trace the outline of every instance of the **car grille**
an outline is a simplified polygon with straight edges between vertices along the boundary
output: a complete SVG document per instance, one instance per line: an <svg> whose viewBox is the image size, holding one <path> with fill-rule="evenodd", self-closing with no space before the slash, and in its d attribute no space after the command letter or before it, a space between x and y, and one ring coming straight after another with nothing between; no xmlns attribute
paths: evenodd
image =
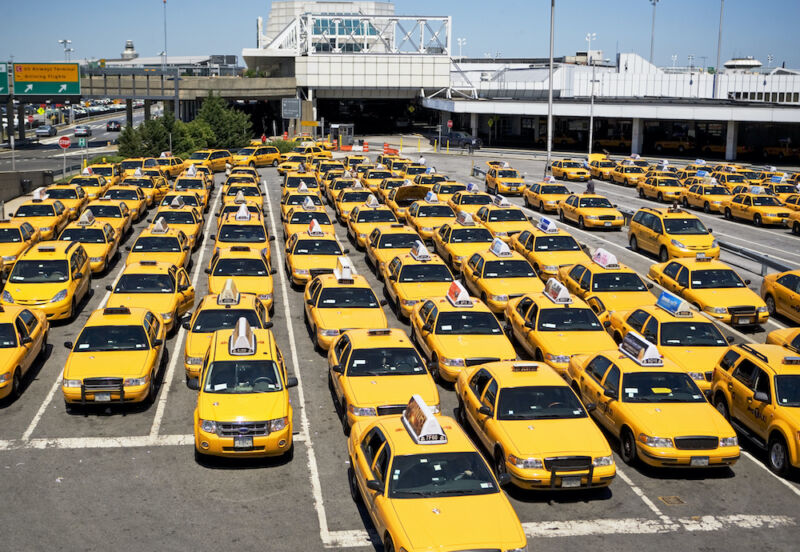
<svg viewBox="0 0 800 552"><path fill-rule="evenodd" d="M217 423L217 431L218 435L223 437L244 436L264 436L269 434L268 425L267 421L257 421L255 422L221 422Z"/></svg>
<svg viewBox="0 0 800 552"><path fill-rule="evenodd" d="M402 414L406 407L406 405L403 404L399 405L385 405L377 407L377 415L380 416L393 415L397 415Z"/></svg>
<svg viewBox="0 0 800 552"><path fill-rule="evenodd" d="M756 311L755 306L733 306L728 308L729 313L733 315L754 315Z"/></svg>
<svg viewBox="0 0 800 552"><path fill-rule="evenodd" d="M676 437L674 440L676 448L683 450L712 450L718 448L718 438L709 436L692 436L690 437Z"/></svg>
<svg viewBox="0 0 800 552"><path fill-rule="evenodd" d="M703 251L707 249L707 247L703 246L688 246L688 249L696 251Z"/></svg>
<svg viewBox="0 0 800 552"><path fill-rule="evenodd" d="M549 471L580 471L589 469L592 464L592 458L589 456L565 456L561 457L552 457L544 459L544 467Z"/></svg>
<svg viewBox="0 0 800 552"><path fill-rule="evenodd" d="M83 381L83 386L86 391L119 391L123 384L123 378L116 378L108 377L106 378L85 378Z"/></svg>
<svg viewBox="0 0 800 552"><path fill-rule="evenodd" d="M500 360L499 358L491 357L474 357L465 359L466 366L473 366L487 363L492 362L496 362Z"/></svg>
<svg viewBox="0 0 800 552"><path fill-rule="evenodd" d="M615 220L617 216L613 215L600 215L599 218L599 220Z"/></svg>
<svg viewBox="0 0 800 552"><path fill-rule="evenodd" d="M327 274L331 274L333 273L333 269L310 269L310 274L311 278L314 278L321 275Z"/></svg>

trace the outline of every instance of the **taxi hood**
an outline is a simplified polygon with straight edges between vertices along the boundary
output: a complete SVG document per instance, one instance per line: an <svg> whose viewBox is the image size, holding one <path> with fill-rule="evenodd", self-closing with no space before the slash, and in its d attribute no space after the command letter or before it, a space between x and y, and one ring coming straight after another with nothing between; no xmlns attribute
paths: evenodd
<svg viewBox="0 0 800 552"><path fill-rule="evenodd" d="M316 309L321 322L321 326L325 328L340 329L369 328L385 328L387 325L387 320L382 308L349 308L345 309L333 308Z"/></svg>
<svg viewBox="0 0 800 552"><path fill-rule="evenodd" d="M589 416L581 418L548 420L510 420L502 421L497 425L507 436L514 446L514 453L524 457L544 457L564 455L578 455L606 456L611 454L610 448L605 438Z"/></svg>
<svg viewBox="0 0 800 552"><path fill-rule="evenodd" d="M437 335L436 338L442 346L443 357L451 358L491 357L506 360L514 360L516 356L516 351L504 333L488 335Z"/></svg>
<svg viewBox="0 0 800 552"><path fill-rule="evenodd" d="M15 282L8 280L4 286L4 290L9 292L15 300L19 300L37 302L46 302L51 300L55 295L69 286L69 281L48 283L31 283Z"/></svg>
<svg viewBox="0 0 800 552"><path fill-rule="evenodd" d="M346 377L346 386L350 389L354 404L361 405L399 405L408 403L408 397L414 394L419 394L428 405L434 405L439 404L439 395L435 384L425 371L417 375L367 376Z"/></svg>
<svg viewBox="0 0 800 552"><path fill-rule="evenodd" d="M424 199L430 188L422 185L409 185L407 186L400 186L395 194L394 200L398 203L405 200L409 202L418 201Z"/></svg>
<svg viewBox="0 0 800 552"><path fill-rule="evenodd" d="M423 300L432 297L441 297L446 296L449 289L452 284L451 282L422 282L414 283L410 282L408 283L401 283L397 284L397 289L403 293L409 299Z"/></svg>
<svg viewBox="0 0 800 552"><path fill-rule="evenodd" d="M225 394L221 393L203 393L199 395L197 406L198 416L203 419L226 422L231 421L262 421L288 416L288 398L285 390L277 392L260 393Z"/></svg>
<svg viewBox="0 0 800 552"><path fill-rule="evenodd" d="M629 411L632 418L637 420L642 431L652 436L680 436L715 435L732 436L734 432L730 425L715 408L705 401L690 403L619 403L617 408L622 407ZM623 399L625 393L623 378Z"/></svg>
<svg viewBox="0 0 800 552"><path fill-rule="evenodd" d="M141 377L146 374L149 366L147 360L153 350L136 351L86 352L73 352L69 356L64 369L64 379L80 379L94 377Z"/></svg>
<svg viewBox="0 0 800 552"><path fill-rule="evenodd" d="M159 313L172 313L177 305L177 296L173 293L112 293L109 298L106 307L118 307L122 306L147 308Z"/></svg>
<svg viewBox="0 0 800 552"><path fill-rule="evenodd" d="M255 295L264 294L271 294L273 291L273 281L271 277L259 276L236 276L231 279L233 279L239 292L244 293L250 293ZM220 293L230 276L211 276L209 279L209 293L214 294Z"/></svg>
<svg viewBox="0 0 800 552"><path fill-rule="evenodd" d="M696 372L703 372L712 371L724 353L728 350L728 346L707 346L703 347L691 346L663 346L658 348L663 352L664 356L684 367L689 371Z"/></svg>

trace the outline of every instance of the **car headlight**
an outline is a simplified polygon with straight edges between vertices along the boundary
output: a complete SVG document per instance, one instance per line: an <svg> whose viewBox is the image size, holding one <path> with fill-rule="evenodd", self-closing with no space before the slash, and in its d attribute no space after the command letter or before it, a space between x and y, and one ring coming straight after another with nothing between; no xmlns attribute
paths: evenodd
<svg viewBox="0 0 800 552"><path fill-rule="evenodd" d="M704 310L713 314L723 314L727 313L727 308L723 307L713 307L705 306Z"/></svg>
<svg viewBox="0 0 800 552"><path fill-rule="evenodd" d="M546 204L551 205L555 205L559 202L555 201L547 201Z"/></svg>
<svg viewBox="0 0 800 552"><path fill-rule="evenodd" d="M649 436L643 433L639 434L639 441L648 446L656 448L673 448L674 446L673 442L671 438Z"/></svg>
<svg viewBox="0 0 800 552"><path fill-rule="evenodd" d="M543 469L543 463L541 459L535 458L520 458L510 454L508 456L508 462L518 468L525 469Z"/></svg>
<svg viewBox="0 0 800 552"><path fill-rule="evenodd" d="M672 239L671 242L672 245L680 249L686 249L686 246L679 241L675 239Z"/></svg>
<svg viewBox="0 0 800 552"><path fill-rule="evenodd" d="M498 301L499 302L508 300L508 295L490 295L490 299L494 301Z"/></svg>
<svg viewBox="0 0 800 552"><path fill-rule="evenodd" d="M712 201L711 203L715 205L720 205L723 203L720 201Z"/></svg>
<svg viewBox="0 0 800 552"><path fill-rule="evenodd" d="M348 405L349 412L355 416L376 416L377 414L376 408L372 407L360 407L352 405Z"/></svg>
<svg viewBox="0 0 800 552"><path fill-rule="evenodd" d="M149 378L145 377L135 378L126 378L124 381L124 386L127 387L142 386L147 384Z"/></svg>
<svg viewBox="0 0 800 552"><path fill-rule="evenodd" d="M309 270L307 269L294 269L294 273L300 275L306 275L310 274Z"/></svg>
<svg viewBox="0 0 800 552"><path fill-rule="evenodd" d="M759 313L763 313L768 312L768 310L766 306L761 306L757 307L757 312Z"/></svg>
<svg viewBox="0 0 800 552"><path fill-rule="evenodd" d="M541 269L545 272L557 272L559 267L557 266L559 265L544 265Z"/></svg>
<svg viewBox="0 0 800 552"><path fill-rule="evenodd" d="M465 256L456 256L452 258L457 262L463 262Z"/></svg>
<svg viewBox="0 0 800 552"><path fill-rule="evenodd" d="M584 218L591 220L598 220L599 218L598 216L594 215L588 215Z"/></svg>
<svg viewBox="0 0 800 552"><path fill-rule="evenodd" d="M68 293L66 289L60 291L49 301L52 303L58 302L63 300L66 299Z"/></svg>
<svg viewBox="0 0 800 552"><path fill-rule="evenodd" d="M721 438L719 442L719 446L722 447L727 447L738 446L738 439L735 435L734 437Z"/></svg>
<svg viewBox="0 0 800 552"><path fill-rule="evenodd" d="M185 364L192 365L198 365L202 364L203 360L204 357L194 357L186 355L184 360Z"/></svg>
<svg viewBox="0 0 800 552"><path fill-rule="evenodd" d="M82 384L82 380L76 379L64 379L62 385L63 387L68 388L80 388Z"/></svg>
<svg viewBox="0 0 800 552"><path fill-rule="evenodd" d="M98 257L90 257L90 262L102 262L104 259L104 257L100 256Z"/></svg>
<svg viewBox="0 0 800 552"><path fill-rule="evenodd" d="M713 238L711 247L714 248L715 248L719 247L719 243L718 240L714 239Z"/></svg>
<svg viewBox="0 0 800 552"><path fill-rule="evenodd" d="M551 362L560 363L567 363L570 359L569 355L554 354L546 353L545 355L545 359Z"/></svg>
<svg viewBox="0 0 800 552"><path fill-rule="evenodd" d="M51 226L49 227L42 227L39 229L43 232L48 232L52 230L54 228Z"/></svg>
<svg viewBox="0 0 800 552"><path fill-rule="evenodd" d="M279 418L273 419L267 421L268 428L270 432L274 432L284 430L288 425L289 421L288 417L283 417Z"/></svg>
<svg viewBox="0 0 800 552"><path fill-rule="evenodd" d="M423 231L430 232L431 232L435 229L432 227L421 227L421 230Z"/></svg>
<svg viewBox="0 0 800 552"><path fill-rule="evenodd" d="M2 295L2 300L5 302L10 303L14 303L14 300L10 293L6 290L3 290Z"/></svg>
<svg viewBox="0 0 800 552"><path fill-rule="evenodd" d="M592 463L594 467L607 466L613 465L614 463L613 455L608 455L610 456L606 456L598 457L594 458Z"/></svg>
<svg viewBox="0 0 800 552"><path fill-rule="evenodd" d="M7 256L3 256L2 259L5 262L12 262L16 261L17 256L15 255L11 255Z"/></svg>
<svg viewBox="0 0 800 552"><path fill-rule="evenodd" d="M409 299L411 300L402 299L401 301L404 306L411 306L415 305L418 301L419 300Z"/></svg>
<svg viewBox="0 0 800 552"><path fill-rule="evenodd" d="M439 359L441 363L446 366L457 367L461 367L465 366L465 360L462 358L447 358L443 357Z"/></svg>
<svg viewBox="0 0 800 552"><path fill-rule="evenodd" d="M12 378L12 374L9 372L5 372L7 373L0 374L0 383L4 383L10 381Z"/></svg>
<svg viewBox="0 0 800 552"><path fill-rule="evenodd" d="M259 294L258 297L261 300L271 300L273 296L272 294Z"/></svg>
<svg viewBox="0 0 800 552"><path fill-rule="evenodd" d="M367 235L366 233L358 233L358 237L362 239L366 239Z"/></svg>
<svg viewBox="0 0 800 552"><path fill-rule="evenodd" d="M704 381L705 377L703 373L699 372L688 372L689 377L693 379L694 380L700 381Z"/></svg>
<svg viewBox="0 0 800 552"><path fill-rule="evenodd" d="M217 429L216 422L211 420L207 420L199 419L201 430L207 433L216 433Z"/></svg>
<svg viewBox="0 0 800 552"><path fill-rule="evenodd" d="M169 313L161 313L162 318L164 321L165 322L169 322L172 320L172 316L173 316L171 312L167 312Z"/></svg>
<svg viewBox="0 0 800 552"><path fill-rule="evenodd" d="M338 329L327 329L319 328L319 332L321 336L325 336L329 337L336 336L340 333Z"/></svg>
<svg viewBox="0 0 800 552"><path fill-rule="evenodd" d="M508 236L508 232L498 231L493 234L498 237L503 237Z"/></svg>

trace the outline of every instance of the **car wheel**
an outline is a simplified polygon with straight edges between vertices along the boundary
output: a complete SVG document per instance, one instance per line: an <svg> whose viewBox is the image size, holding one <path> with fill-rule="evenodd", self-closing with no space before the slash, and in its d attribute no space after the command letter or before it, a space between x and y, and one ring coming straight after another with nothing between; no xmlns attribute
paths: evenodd
<svg viewBox="0 0 800 552"><path fill-rule="evenodd" d="M710 213L711 212L709 203L707 202L705 202L703 207L703 211L706 213Z"/></svg>
<svg viewBox="0 0 800 552"><path fill-rule="evenodd" d="M22 383L21 374L19 368L16 368L13 375L12 380L12 387L10 397L14 400L18 399L21 394Z"/></svg>
<svg viewBox="0 0 800 552"><path fill-rule="evenodd" d="M629 465L635 465L637 460L637 453L635 439L632 431L628 428L624 428L620 437L620 454L624 462Z"/></svg>
<svg viewBox="0 0 800 552"><path fill-rule="evenodd" d="M465 430L468 426L468 422L465 409L465 406L462 399L458 396L458 406L456 412L457 420Z"/></svg>
<svg viewBox="0 0 800 552"><path fill-rule="evenodd" d="M793 223L792 232L796 235L800 235L800 223L796 222Z"/></svg>
<svg viewBox="0 0 800 552"><path fill-rule="evenodd" d="M395 549L393 541L390 535L387 534L385 537L384 550L386 552L395 552Z"/></svg>
<svg viewBox="0 0 800 552"><path fill-rule="evenodd" d="M251 168L255 168L255 163L251 161L249 164L250 169Z"/></svg>
<svg viewBox="0 0 800 552"><path fill-rule="evenodd" d="M643 199L645 198L644 190L641 188L638 189L639 197Z"/></svg>
<svg viewBox="0 0 800 552"><path fill-rule="evenodd" d="M71 321L75 319L77 315L77 306L76 299L74 296L71 302L71 304L69 318Z"/></svg>
<svg viewBox="0 0 800 552"><path fill-rule="evenodd" d="M562 209L560 212L559 210L559 218L562 223L566 222L566 218Z"/></svg>
<svg viewBox="0 0 800 552"><path fill-rule="evenodd" d="M787 446L782 436L778 434L774 434L769 438L768 449L768 464L771 471L777 475L784 476L788 474L789 468L789 459Z"/></svg>
<svg viewBox="0 0 800 552"><path fill-rule="evenodd" d="M663 195L660 191L657 196L657 198L659 202L663 202Z"/></svg>
<svg viewBox="0 0 800 552"><path fill-rule="evenodd" d="M45 356L47 348L49 333L50 332L45 332L40 350L38 354L38 358L41 359Z"/></svg>
<svg viewBox="0 0 800 552"><path fill-rule="evenodd" d="M348 485L350 493L352 499L356 504L360 504L362 502L362 498L358 488L355 472L352 466L353 462L352 459L350 460L351 466L348 467Z"/></svg>
<svg viewBox="0 0 800 552"><path fill-rule="evenodd" d="M580 216L578 220L578 227L585 230L586 227L585 226L584 220L582 216Z"/></svg>
<svg viewBox="0 0 800 552"><path fill-rule="evenodd" d="M399 297L398 297L395 302L395 306L396 314L398 318L401 322L406 322L407 318L403 313L402 311Z"/></svg>
<svg viewBox="0 0 800 552"><path fill-rule="evenodd" d="M156 387L155 374L152 374L151 377L150 385L146 399L147 404L151 405L155 402L157 391Z"/></svg>
<svg viewBox="0 0 800 552"><path fill-rule="evenodd" d="M688 209L689 207L689 203L686 197L685 196L682 200L682 204L684 208Z"/></svg>
<svg viewBox="0 0 800 552"><path fill-rule="evenodd" d="M350 435L351 428L349 424L347 413L348 408L346 402L343 401L342 404L341 421L342 429L345 435L348 436Z"/></svg>
<svg viewBox="0 0 800 552"><path fill-rule="evenodd" d="M539 349L537 349L535 353L534 357L537 362L544 362L544 359L542 351Z"/></svg>
<svg viewBox="0 0 800 552"><path fill-rule="evenodd" d="M498 447L495 451L493 461L494 459L493 466L495 473L495 475L499 477L503 474L507 473L507 470L505 462L505 456L501 448Z"/></svg>
<svg viewBox="0 0 800 552"><path fill-rule="evenodd" d="M666 248L662 246L660 249L659 254L659 261L663 263L668 261L669 260L669 256L668 252Z"/></svg>
<svg viewBox="0 0 800 552"><path fill-rule="evenodd" d="M724 397L721 393L717 395L714 401L714 405L717 410L726 420L730 421L730 416L728 406Z"/></svg>
<svg viewBox="0 0 800 552"><path fill-rule="evenodd" d="M776 308L775 301L772 295L767 294L765 298L766 307L770 316L773 317L776 315Z"/></svg>
<svg viewBox="0 0 800 552"><path fill-rule="evenodd" d="M724 214L724 218L728 220L732 220L733 219L731 210L729 209L731 208L725 208Z"/></svg>
<svg viewBox="0 0 800 552"><path fill-rule="evenodd" d="M278 165L278 160L276 159L277 160L273 160L272 165L273 167L277 167Z"/></svg>
<svg viewBox="0 0 800 552"><path fill-rule="evenodd" d="M543 214L545 214L544 202L540 201L539 208L539 212Z"/></svg>
<svg viewBox="0 0 800 552"><path fill-rule="evenodd" d="M753 224L758 227L762 226L762 220L760 215L756 214L753 219Z"/></svg>

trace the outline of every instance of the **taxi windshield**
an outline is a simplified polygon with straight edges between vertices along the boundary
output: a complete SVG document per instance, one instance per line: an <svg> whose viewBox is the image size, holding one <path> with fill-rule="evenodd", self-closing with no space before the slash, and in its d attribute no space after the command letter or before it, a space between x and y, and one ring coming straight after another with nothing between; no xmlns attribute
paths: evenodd
<svg viewBox="0 0 800 552"><path fill-rule="evenodd" d="M552 194L569 195L569 190L565 186L557 185L549 185L547 186L541 186L539 193L542 194Z"/></svg>
<svg viewBox="0 0 800 552"><path fill-rule="evenodd" d="M115 189L111 188L113 189L108 190L104 195L113 199L130 200L138 200L139 198L137 190L133 189Z"/></svg>
<svg viewBox="0 0 800 552"><path fill-rule="evenodd" d="M379 308L380 305L374 293L370 288L358 287L338 287L334 288L324 288L321 293L317 302L317 308Z"/></svg>
<svg viewBox="0 0 800 552"><path fill-rule="evenodd" d="M195 206L199 206L198 198L195 194L190 195L166 195L161 202L161 206L165 206L171 204L174 198L180 197L185 205Z"/></svg>
<svg viewBox="0 0 800 552"><path fill-rule="evenodd" d="M17 346L16 333L14 327L11 323L2 323L0 326L0 348L12 348Z"/></svg>
<svg viewBox="0 0 800 552"><path fill-rule="evenodd" d="M745 182L745 178L743 175L739 174L728 174L727 177L727 182L730 183L743 183Z"/></svg>
<svg viewBox="0 0 800 552"><path fill-rule="evenodd" d="M441 335L451 335L455 334L470 335L501 335L503 331L494 315L489 312L444 312L439 315L436 324L435 333Z"/></svg>
<svg viewBox="0 0 800 552"><path fill-rule="evenodd" d="M751 180L757 179L758 175L753 171L743 170L739 170L736 174L740 175L746 179Z"/></svg>
<svg viewBox="0 0 800 552"><path fill-rule="evenodd" d="M582 208L614 208L610 202L607 198L601 197L589 197L587 198L581 198L579 205Z"/></svg>
<svg viewBox="0 0 800 552"><path fill-rule="evenodd" d="M74 346L73 352L93 352L145 350L149 349L148 339L144 329L141 325L103 325L101 326L88 326L84 328Z"/></svg>
<svg viewBox="0 0 800 552"><path fill-rule="evenodd" d="M233 184L241 184L258 185L253 180L252 176L248 175L232 175L226 180L225 185L229 186Z"/></svg>
<svg viewBox="0 0 800 552"><path fill-rule="evenodd" d="M519 178L518 174L516 170L511 170L505 169L507 170L501 170L497 171L497 177L502 178Z"/></svg>
<svg viewBox="0 0 800 552"><path fill-rule="evenodd" d="M379 170L377 171L370 171L366 173L365 177L368 179L382 179L389 178L393 175L388 171Z"/></svg>
<svg viewBox="0 0 800 552"><path fill-rule="evenodd" d="M640 277L636 274L631 272L621 272L619 273L613 272L611 273L598 273L594 275L592 282L592 290L596 292L611 292L634 291L646 291L647 289Z"/></svg>
<svg viewBox="0 0 800 552"><path fill-rule="evenodd" d="M216 276L265 276L269 273L267 267L263 259L249 258L223 258L218 261L214 268L213 275Z"/></svg>
<svg viewBox="0 0 800 552"><path fill-rule="evenodd" d="M659 178L657 181L657 187L681 187L680 183L677 179L671 178Z"/></svg>
<svg viewBox="0 0 800 552"><path fill-rule="evenodd" d="M285 205L300 205L305 202L306 198L310 198L315 206L319 206L322 205L320 198L317 194L292 194L288 195L283 203Z"/></svg>
<svg viewBox="0 0 800 552"><path fill-rule="evenodd" d="M430 175L426 174L422 174L415 177L415 183L422 185L429 185L441 182L448 180L444 175L435 175L437 174Z"/></svg>
<svg viewBox="0 0 800 552"><path fill-rule="evenodd" d="M424 282L449 282L453 281L452 274L445 264L414 264L404 266L400 272L399 279L399 283Z"/></svg>
<svg viewBox="0 0 800 552"><path fill-rule="evenodd" d="M380 188L386 191L402 186L404 182L403 180L385 180L380 184Z"/></svg>
<svg viewBox="0 0 800 552"><path fill-rule="evenodd" d="M175 283L173 278L168 274L123 274L118 281L114 289L114 293L151 293L158 294L173 293L175 290Z"/></svg>
<svg viewBox="0 0 800 552"><path fill-rule="evenodd" d="M250 185L238 186L232 185L228 187L226 195L229 196L236 196L240 191L244 196L253 197L257 197L261 195L260 189L254 185Z"/></svg>
<svg viewBox="0 0 800 552"><path fill-rule="evenodd" d="M19 228L0 228L0 243L20 243L22 240Z"/></svg>
<svg viewBox="0 0 800 552"><path fill-rule="evenodd" d="M205 188L204 182L200 179L180 179L175 182L174 187L175 191L188 190L201 190Z"/></svg>
<svg viewBox="0 0 800 552"><path fill-rule="evenodd" d="M49 198L62 200L69 199L78 199L76 188L63 187L61 188L51 188L47 190L47 194Z"/></svg>
<svg viewBox="0 0 800 552"><path fill-rule="evenodd" d="M356 181L347 179L337 179L332 185L332 189L337 190L344 189L353 187Z"/></svg>
<svg viewBox="0 0 800 552"><path fill-rule="evenodd" d="M777 198L770 196L766 196L760 195L758 196L753 196L752 200L754 206L780 206L783 204Z"/></svg>
<svg viewBox="0 0 800 552"><path fill-rule="evenodd" d="M420 218L431 218L435 217L448 218L453 218L456 216L448 205L421 205L416 216Z"/></svg>
<svg viewBox="0 0 800 552"><path fill-rule="evenodd" d="M126 179L122 181L121 185L133 185L137 186L141 188L154 188L155 185L152 179L147 179L141 178L143 179ZM86 185L81 185L84 187Z"/></svg>
<svg viewBox="0 0 800 552"><path fill-rule="evenodd" d="M709 186L703 188L703 195L731 195L728 189L722 186Z"/></svg>
<svg viewBox="0 0 800 552"><path fill-rule="evenodd" d="M561 307L540 309L538 318L537 327L537 331L603 331L604 329L601 323L593 311L587 308L566 308L562 306Z"/></svg>
<svg viewBox="0 0 800 552"><path fill-rule="evenodd" d="M190 211L166 210L167 211L162 210L157 213L153 220L157 220L160 218L164 218L165 222L169 224L195 224L199 221L195 220L194 214Z"/></svg>
<svg viewBox="0 0 800 552"><path fill-rule="evenodd" d="M338 242L332 239L323 239L319 240L311 239L306 239L297 241L292 254L296 255L341 255L342 253ZM417 235L415 239L419 239Z"/></svg>
<svg viewBox="0 0 800 552"><path fill-rule="evenodd" d="M437 190L436 188L436 193L440 194L451 195L456 193L456 192L465 190L467 186L460 184L443 184L439 185Z"/></svg>
<svg viewBox="0 0 800 552"><path fill-rule="evenodd" d="M122 213L119 205L92 205L89 209L96 218L122 218Z"/></svg>
<svg viewBox="0 0 800 552"><path fill-rule="evenodd" d="M248 156L253 155L255 152L255 148L242 148L244 149L240 149L237 153L237 155Z"/></svg>
<svg viewBox="0 0 800 552"><path fill-rule="evenodd" d="M460 197L459 203L463 205L486 205L492 203L492 198L487 195L483 195L479 193L474 194L465 194Z"/></svg>
<svg viewBox="0 0 800 552"><path fill-rule="evenodd" d="M132 248L132 252L181 252L181 246L177 237L160 237L154 236L150 237L146 236L137 239Z"/></svg>
<svg viewBox="0 0 800 552"><path fill-rule="evenodd" d="M203 391L207 393L222 394L234 394L267 393L281 391L283 388L276 363L271 360L228 360L212 362L207 369Z"/></svg>
<svg viewBox="0 0 800 552"><path fill-rule="evenodd" d="M567 386L531 386L504 388L500 390L496 411L498 420L522 420L584 418L588 415L575 395Z"/></svg>
<svg viewBox="0 0 800 552"><path fill-rule="evenodd" d="M395 234L387 234L382 236L378 246L379 249L411 249L420 238L418 234L414 233L397 233Z"/></svg>
<svg viewBox="0 0 800 552"><path fill-rule="evenodd" d="M312 177L307 177L289 176L285 182L284 187L291 188L296 188L300 186L300 184L305 184L309 188L317 188L318 186L316 180Z"/></svg>
<svg viewBox="0 0 800 552"><path fill-rule="evenodd" d="M199 311L192 327L191 331L195 333L211 333L218 330L233 329L240 318L245 318L252 328L261 328L262 324L255 310L251 309L241 309L215 308L213 309L204 309Z"/></svg>
<svg viewBox="0 0 800 552"><path fill-rule="evenodd" d="M411 166L407 167L405 171L404 171L406 175L410 176L424 173L427 169L426 167L416 166Z"/></svg>
<svg viewBox="0 0 800 552"><path fill-rule="evenodd" d="M294 156L289 156L287 159L288 162L297 163L304 163L308 160L307 159L304 155L292 155Z"/></svg>
<svg viewBox="0 0 800 552"><path fill-rule="evenodd" d="M73 241L90 244L92 243L97 244L107 243L104 231L98 228L76 228L68 228L63 231L59 238L60 241Z"/></svg>
<svg viewBox="0 0 800 552"><path fill-rule="evenodd" d="M188 159L193 160L205 160L209 158L210 154L210 152L193 152L188 158Z"/></svg>
<svg viewBox="0 0 800 552"><path fill-rule="evenodd" d="M67 260L21 260L16 262L9 278L9 282L20 283L44 283L65 282L69 280L69 272Z"/></svg>
<svg viewBox="0 0 800 552"><path fill-rule="evenodd" d="M623 170L624 173L644 173L644 169L641 167L636 166L633 166L629 167L625 167Z"/></svg>
<svg viewBox="0 0 800 552"><path fill-rule="evenodd" d="M678 219L666 218L663 220L665 227L666 233L670 234L691 235L703 235L708 234L708 230L700 220L696 218L686 218Z"/></svg>
<svg viewBox="0 0 800 552"><path fill-rule="evenodd" d="M571 161L566 161L562 162L562 168L581 168L582 166L580 163Z"/></svg>
<svg viewBox="0 0 800 552"><path fill-rule="evenodd" d="M790 407L800 407L800 375L794 374L788 375L779 375L775 376L775 387L777 404L781 406Z"/></svg>
<svg viewBox="0 0 800 552"><path fill-rule="evenodd" d="M451 234L450 243L490 243L494 239L491 233L488 229L481 227L477 227L471 228L454 229Z"/></svg>
<svg viewBox="0 0 800 552"><path fill-rule="evenodd" d="M355 350L351 356L346 371L346 375L351 377L358 376L414 375L427 373L424 364L416 350L410 347L381 347L383 348L361 349Z"/></svg>
<svg viewBox="0 0 800 552"><path fill-rule="evenodd" d="M702 347L715 346L727 346L728 343L721 333L717 326L710 322L666 322L661 324L660 344L663 346L698 346Z"/></svg>
<svg viewBox="0 0 800 552"><path fill-rule="evenodd" d="M371 193L367 191L361 192L343 192L339 198L339 201L343 203L359 203L366 202L369 197L370 197Z"/></svg>
<svg viewBox="0 0 800 552"><path fill-rule="evenodd" d="M407 498L493 494L499 491L494 478L479 453L467 451L405 455L394 457L391 468L391 477L387 478L389 482L388 494L389 498Z"/></svg>
<svg viewBox="0 0 800 552"><path fill-rule="evenodd" d="M614 166L613 162L609 161L598 161L595 166L605 168L612 167Z"/></svg>
<svg viewBox="0 0 800 552"><path fill-rule="evenodd" d="M143 164L143 160L130 160L128 161L123 161L121 164L121 169L124 171L130 170L134 170L137 168L141 168ZM194 158L193 156L189 158Z"/></svg>
<svg viewBox="0 0 800 552"><path fill-rule="evenodd" d="M299 211L292 214L289 224L310 224L311 220L316 220L321 225L330 225L332 224L327 214L328 213Z"/></svg>
<svg viewBox="0 0 800 552"><path fill-rule="evenodd" d="M702 392L686 373L675 372L638 372L623 375L621 398L623 402L652 403L682 403L705 402L706 400Z"/></svg>
<svg viewBox="0 0 800 552"><path fill-rule="evenodd" d="M516 260L506 260L490 261L486 262L483 274L483 278L514 278L533 277L536 275L530 264L525 260L518 259Z"/></svg>
<svg viewBox="0 0 800 552"><path fill-rule="evenodd" d="M364 209L359 211L356 223L384 223L389 222L393 223L397 222L395 215L390 209Z"/></svg>
<svg viewBox="0 0 800 552"><path fill-rule="evenodd" d="M776 193L789 194L794 193L798 190L794 186L782 184L783 185L774 185L772 190Z"/></svg>
<svg viewBox="0 0 800 552"><path fill-rule="evenodd" d="M528 220L523 211L519 209L494 209L489 212L488 221L493 222L527 221Z"/></svg>
<svg viewBox="0 0 800 552"><path fill-rule="evenodd" d="M556 235L552 236L538 236L535 241L534 251L577 251L581 248L572 236L563 236Z"/></svg>
<svg viewBox="0 0 800 552"><path fill-rule="evenodd" d="M110 167L98 167L94 166L91 168L92 172L98 175L105 176L112 176L114 170Z"/></svg>
<svg viewBox="0 0 800 552"><path fill-rule="evenodd" d="M722 288L742 288L746 286L738 275L733 270L727 269L711 269L707 270L696 270L691 273L691 289Z"/></svg>
<svg viewBox="0 0 800 552"><path fill-rule="evenodd" d="M82 187L99 187L100 183L98 179L94 178L74 178L68 183L71 185L79 185Z"/></svg>
<svg viewBox="0 0 800 552"><path fill-rule="evenodd" d="M248 225L224 224L220 230L218 240L222 242L266 242L266 235L263 226L259 225Z"/></svg>
<svg viewBox="0 0 800 552"><path fill-rule="evenodd" d="M13 217L44 217L55 216L54 206L50 204L27 204L19 207Z"/></svg>

